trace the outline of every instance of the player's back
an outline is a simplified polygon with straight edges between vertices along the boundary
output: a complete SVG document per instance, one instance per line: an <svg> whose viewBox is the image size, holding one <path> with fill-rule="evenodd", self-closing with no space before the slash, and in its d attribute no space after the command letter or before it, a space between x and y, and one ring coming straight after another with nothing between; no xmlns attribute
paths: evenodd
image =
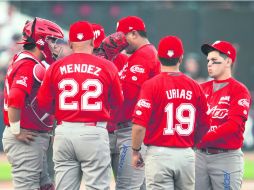
<svg viewBox="0 0 254 190"><path fill-rule="evenodd" d="M109 117L109 108L111 104L113 105L119 103L119 99L120 95L117 94L115 100L110 101L109 97L113 94L113 89L118 77L117 69L113 63L94 55L82 53L74 53L55 63L51 68L52 83L56 99L55 100L55 114L57 119L61 121L70 121L74 122L76 121L80 122L103 121L107 121ZM120 89L115 89L119 91L120 94Z"/></svg>
<svg viewBox="0 0 254 190"><path fill-rule="evenodd" d="M205 100L204 94L203 94L199 85L193 80L180 72L175 73L166 73L164 72L147 81L144 85L145 92L140 93L150 93L152 97L152 109L151 118L152 118L148 124L147 133L145 140L144 139L145 144L157 145L157 146L180 147L190 147L194 145L194 139L196 122L198 115L200 104L200 100L203 95L203 100ZM142 99L136 104L141 106L148 107L149 102L145 103L147 101ZM142 107L140 111L142 112ZM137 115L137 109L136 112Z"/></svg>

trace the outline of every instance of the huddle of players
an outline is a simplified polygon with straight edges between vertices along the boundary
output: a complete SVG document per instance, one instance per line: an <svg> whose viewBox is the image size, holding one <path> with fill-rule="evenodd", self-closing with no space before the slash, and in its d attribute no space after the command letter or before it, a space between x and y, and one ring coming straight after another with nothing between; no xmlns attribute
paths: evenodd
<svg viewBox="0 0 254 190"><path fill-rule="evenodd" d="M84 21L75 22L70 26L69 37L69 44L74 53L51 64L46 71L33 69L28 78L44 78L37 95L38 104L33 105L34 101L30 100L31 108L41 122L45 123L45 119L52 113L58 122L53 150L53 156L56 174L56 189L79 189L82 175L85 179L86 189L109 189L111 164L116 182L116 189L176 189L187 190L194 189L198 190L211 189L240 189L243 175L243 156L241 149L243 139L244 125L248 115L251 99L249 92L245 86L231 77L231 70L236 58L236 51L231 43L224 41L217 41L210 45L205 43L202 47L202 51L207 57L207 65L209 76L215 79L200 85L179 71L179 67L183 59L184 49L182 42L177 36L166 36L161 39L158 46L158 50L148 41L145 24L141 18L134 16L123 17L118 21L115 33L106 37L101 26ZM9 95L10 89L5 88L6 96L6 126L11 128L4 136L4 149L8 156L16 156L15 151L8 148L6 139L11 138L22 141L27 146L49 129L22 127L29 122L23 121L22 108L20 118L16 119L12 114L11 109L29 107L25 105L18 105ZM10 159L13 169L15 189L25 189L30 186L23 183L22 176L30 176L19 171L20 166L16 166ZM10 82L13 89L21 88L30 96L30 90L27 90L26 75L19 75L17 79ZM51 181L42 182L39 177L31 189L54 189ZM15 57L15 61L28 60L36 65L44 65L29 54L23 52L24 58ZM31 31L25 39L25 45L34 36L33 31L37 27L34 20L29 26ZM36 111L38 107L48 112L46 116ZM35 44L42 52L46 48L40 48L39 37ZM28 133L24 138L19 139L20 131ZM44 171L42 165L44 159L40 159L40 172ZM50 34L52 38L60 38L64 36ZM193 147L197 148L195 153ZM13 68L8 72L12 73Z"/></svg>

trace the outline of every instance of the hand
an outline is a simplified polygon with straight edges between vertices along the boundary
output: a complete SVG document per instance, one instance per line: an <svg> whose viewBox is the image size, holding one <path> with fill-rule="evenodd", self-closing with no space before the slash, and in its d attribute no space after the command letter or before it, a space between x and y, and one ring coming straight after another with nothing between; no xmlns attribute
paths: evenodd
<svg viewBox="0 0 254 190"><path fill-rule="evenodd" d="M104 50L105 54L107 59L111 61L124 49L128 46L128 42L127 41L124 33L122 32L116 32L106 37L102 42L100 47Z"/></svg>
<svg viewBox="0 0 254 190"><path fill-rule="evenodd" d="M19 134L15 135L16 139L20 141L24 142L28 144L30 144L31 141L34 141L34 138L37 137L37 134L31 131L25 130L26 129L21 129Z"/></svg>
<svg viewBox="0 0 254 190"><path fill-rule="evenodd" d="M143 167L144 165L144 161L140 152L136 151L133 151L132 158L132 166L137 169Z"/></svg>

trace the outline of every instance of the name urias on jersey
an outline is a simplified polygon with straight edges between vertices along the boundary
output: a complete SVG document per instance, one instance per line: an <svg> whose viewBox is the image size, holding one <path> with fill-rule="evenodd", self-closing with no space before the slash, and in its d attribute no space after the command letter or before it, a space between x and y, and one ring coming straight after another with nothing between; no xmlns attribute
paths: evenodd
<svg viewBox="0 0 254 190"><path fill-rule="evenodd" d="M69 65L65 65L60 67L60 71L63 76L63 74L72 73L87 73L92 74L98 76L99 76L99 74L102 69L99 67L93 65L87 64L67 64Z"/></svg>
<svg viewBox="0 0 254 190"><path fill-rule="evenodd" d="M192 91L187 90L187 91L184 89L172 89L167 91L166 92L167 98L170 99L184 99L191 100L192 96Z"/></svg>

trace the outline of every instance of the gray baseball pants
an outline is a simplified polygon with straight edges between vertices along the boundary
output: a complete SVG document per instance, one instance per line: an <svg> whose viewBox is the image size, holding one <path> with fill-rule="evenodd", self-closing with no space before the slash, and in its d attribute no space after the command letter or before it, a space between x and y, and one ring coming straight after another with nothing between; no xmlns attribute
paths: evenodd
<svg viewBox="0 0 254 190"><path fill-rule="evenodd" d="M109 146L108 133L106 129L106 122L101 126L98 121L96 126L88 126L84 123L79 123L63 122L62 125L57 126L55 132L55 138L53 146L53 159L55 166L56 178L56 190L79 190L81 182L82 177L84 178L86 190L109 190L110 188L111 173L110 160L110 153Z"/></svg>
<svg viewBox="0 0 254 190"><path fill-rule="evenodd" d="M243 159L243 154L240 148L237 150L229 150L229 152L220 153L216 154L207 154L198 150L196 152L196 164L195 168L196 174L195 190L239 190L241 189L243 174L243 166L244 162Z"/></svg>
<svg viewBox="0 0 254 190"><path fill-rule="evenodd" d="M6 154L8 160L12 167L13 184L15 190L38 190L42 186L46 184L51 184L52 182L49 177L47 163L47 158L46 153L49 145L49 141L50 137L48 133L37 133L38 136L33 139L35 140L28 144L17 140L8 127L6 127L3 134L3 139L2 139L4 151Z"/></svg>
<svg viewBox="0 0 254 190"><path fill-rule="evenodd" d="M119 129L115 131L115 135L117 139L116 144L116 154L119 154L116 158L118 157L118 166L117 171L115 168L115 172L117 172L116 185L116 190L144 190L145 188L145 177L144 168L139 169L135 169L131 164L132 158L132 128L130 127L126 127L128 128ZM143 157L144 158L146 150L146 146L142 145L141 153Z"/></svg>
<svg viewBox="0 0 254 190"><path fill-rule="evenodd" d="M146 185L147 190L194 190L195 182L195 156L194 151L190 148L176 148L164 147L148 146L147 151L145 163L145 167Z"/></svg>

